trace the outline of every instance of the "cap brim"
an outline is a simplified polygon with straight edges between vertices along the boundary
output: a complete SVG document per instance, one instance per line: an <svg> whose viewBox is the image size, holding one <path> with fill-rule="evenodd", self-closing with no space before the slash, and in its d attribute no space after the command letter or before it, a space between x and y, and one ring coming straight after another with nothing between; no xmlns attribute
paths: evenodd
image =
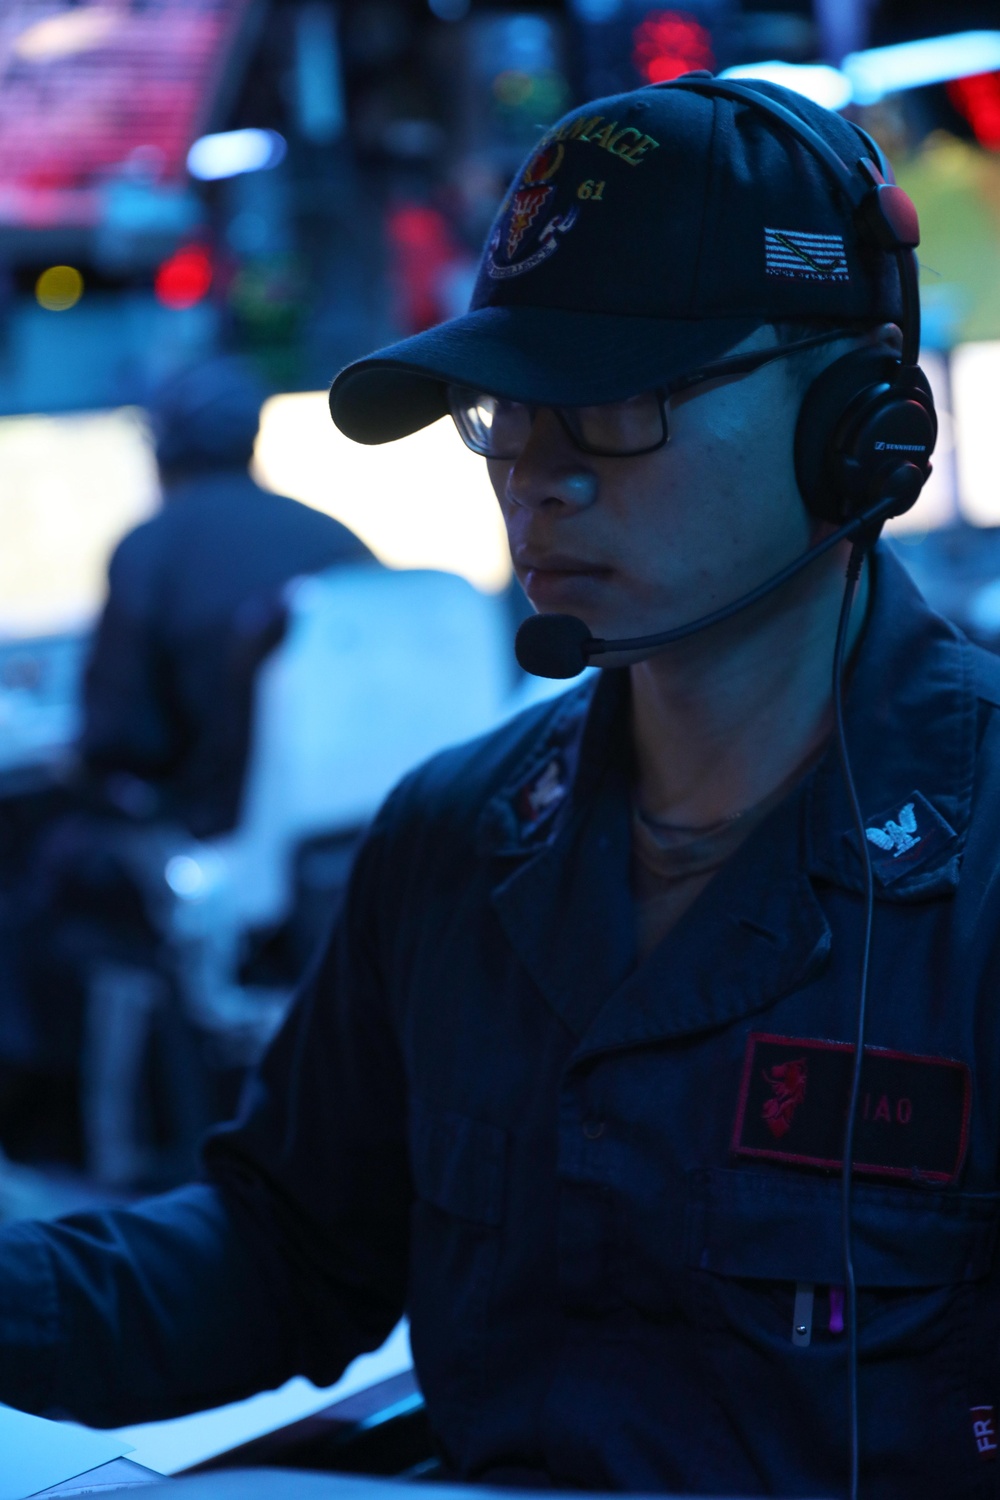
<svg viewBox="0 0 1000 1500"><path fill-rule="evenodd" d="M632 317L529 307L483 307L390 346L345 368L333 382L329 399L333 421L350 439L374 445L405 436L448 414L446 386L457 384L538 405L586 405L618 400L667 383L726 353L761 325L760 317L688 320Z"/></svg>

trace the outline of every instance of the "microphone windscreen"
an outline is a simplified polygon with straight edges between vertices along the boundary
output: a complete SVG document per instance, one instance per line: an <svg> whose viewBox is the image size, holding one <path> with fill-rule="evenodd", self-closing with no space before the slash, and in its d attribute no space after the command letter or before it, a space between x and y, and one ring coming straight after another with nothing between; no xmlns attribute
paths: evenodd
<svg viewBox="0 0 1000 1500"><path fill-rule="evenodd" d="M517 632L515 643L515 652L519 665L529 674L554 679L567 679L578 675L589 665L585 646L592 638L589 630L583 621L570 615L560 614L540 614L529 617L522 622Z"/></svg>

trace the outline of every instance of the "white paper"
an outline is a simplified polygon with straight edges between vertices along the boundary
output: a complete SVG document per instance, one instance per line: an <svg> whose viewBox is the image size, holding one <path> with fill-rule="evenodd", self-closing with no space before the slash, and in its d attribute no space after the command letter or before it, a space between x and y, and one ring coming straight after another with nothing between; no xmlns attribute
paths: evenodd
<svg viewBox="0 0 1000 1500"><path fill-rule="evenodd" d="M133 1446L132 1460L162 1475L173 1475L226 1451L310 1415L364 1388L411 1368L408 1324L403 1320L378 1351L355 1359L335 1385L323 1389L300 1377L291 1380L277 1390L265 1392L245 1400L173 1420L117 1428L117 1436Z"/></svg>
<svg viewBox="0 0 1000 1500"><path fill-rule="evenodd" d="M93 1430L68 1423L47 1421L0 1404L0 1500L24 1500L41 1490L74 1478L131 1451L131 1443L119 1433Z"/></svg>

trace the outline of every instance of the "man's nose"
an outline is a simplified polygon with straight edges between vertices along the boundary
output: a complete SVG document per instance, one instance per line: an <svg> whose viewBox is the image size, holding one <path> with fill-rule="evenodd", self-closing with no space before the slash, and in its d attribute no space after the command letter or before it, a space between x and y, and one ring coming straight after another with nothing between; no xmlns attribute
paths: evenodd
<svg viewBox="0 0 1000 1500"><path fill-rule="evenodd" d="M524 449L509 470L506 487L507 499L514 505L528 510L563 506L578 510L592 505L597 500L598 476L588 465L586 457L573 444L553 411L541 407L535 415L530 434Z"/></svg>

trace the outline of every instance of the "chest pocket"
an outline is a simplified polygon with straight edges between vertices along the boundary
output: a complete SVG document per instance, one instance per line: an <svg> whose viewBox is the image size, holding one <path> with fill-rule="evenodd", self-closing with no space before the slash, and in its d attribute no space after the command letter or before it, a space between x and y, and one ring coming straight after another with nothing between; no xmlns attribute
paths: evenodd
<svg viewBox="0 0 1000 1500"><path fill-rule="evenodd" d="M866 1467L893 1478L898 1487L869 1493L914 1496L994 1494L995 1466L983 1465L975 1443L972 1409L1000 1404L996 1359L1000 1328L994 1259L998 1205L992 1198L855 1181L852 1192L852 1245L858 1296L858 1330ZM701 1350L720 1400L741 1411L760 1394L760 1421L779 1404L787 1414L786 1431L809 1432L814 1447L836 1455L844 1450L843 1403L829 1394L843 1389L847 1340L843 1319L840 1178L720 1168L690 1173L684 1246L690 1314L701 1330ZM803 1309L796 1290L810 1308L811 1328L804 1342L794 1338Z"/></svg>
<svg viewBox="0 0 1000 1500"><path fill-rule="evenodd" d="M717 1326L727 1326L753 1343L780 1349L789 1343L796 1285L815 1288L814 1342L820 1346L840 1338L835 1300L843 1284L840 1178L811 1179L774 1172L711 1169L691 1173L685 1231L687 1264L693 1273L702 1315ZM994 1264L998 1205L993 1199L892 1186L878 1186L855 1180L852 1192L852 1246L858 1297L860 1351L907 1354L935 1345L958 1333L958 1305L970 1305L961 1288L987 1279Z"/></svg>
<svg viewBox="0 0 1000 1500"><path fill-rule="evenodd" d="M833 1285L843 1283L841 1239L841 1189L839 1177L810 1180L778 1173L712 1169L691 1173L686 1231L688 1264L724 1276ZM873 1186L855 1178L852 1189L853 1260L859 1288L919 1288L973 1281L985 1276L992 1265L998 1204L992 1200L956 1193L927 1192L920 1189Z"/></svg>

